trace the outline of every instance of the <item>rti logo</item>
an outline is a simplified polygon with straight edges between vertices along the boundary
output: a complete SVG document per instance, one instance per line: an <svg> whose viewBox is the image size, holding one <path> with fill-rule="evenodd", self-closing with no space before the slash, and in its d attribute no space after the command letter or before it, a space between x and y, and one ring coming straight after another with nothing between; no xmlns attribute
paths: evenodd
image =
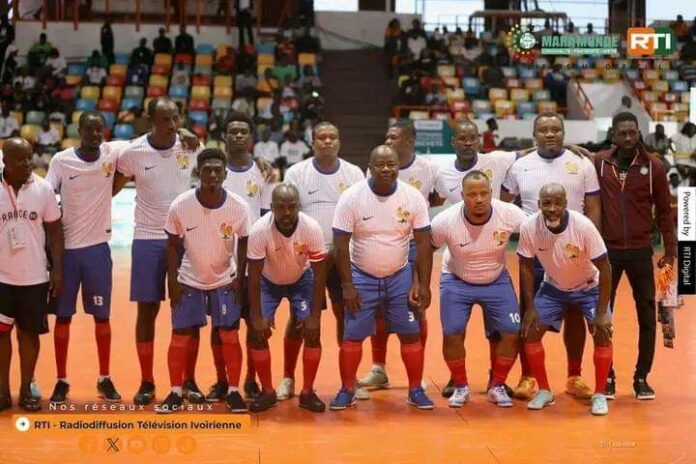
<svg viewBox="0 0 696 464"><path fill-rule="evenodd" d="M672 29L668 27L663 27L653 28L645 27L643 28L629 28L627 35L627 54L630 56L636 56L657 55L664 56L671 55L676 50L676 37Z"/></svg>

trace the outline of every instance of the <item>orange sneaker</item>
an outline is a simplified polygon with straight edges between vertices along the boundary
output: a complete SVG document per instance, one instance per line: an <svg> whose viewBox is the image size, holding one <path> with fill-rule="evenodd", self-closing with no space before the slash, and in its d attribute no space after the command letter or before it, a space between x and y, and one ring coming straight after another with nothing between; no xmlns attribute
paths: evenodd
<svg viewBox="0 0 696 464"><path fill-rule="evenodd" d="M593 392L587 384L583 380L580 376L572 376L568 378L566 385L566 393L571 395L578 399L591 399L593 395Z"/></svg>
<svg viewBox="0 0 696 464"><path fill-rule="evenodd" d="M525 400L531 399L537 391L537 384L535 378L527 376L522 376L519 381L518 385L514 390L514 397L518 399Z"/></svg>

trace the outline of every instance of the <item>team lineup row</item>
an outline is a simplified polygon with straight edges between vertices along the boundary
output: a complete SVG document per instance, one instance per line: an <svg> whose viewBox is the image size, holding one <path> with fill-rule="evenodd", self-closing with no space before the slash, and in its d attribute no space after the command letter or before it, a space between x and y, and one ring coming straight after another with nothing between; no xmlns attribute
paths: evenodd
<svg viewBox="0 0 696 464"><path fill-rule="evenodd" d="M478 129L468 120L457 124L452 142L458 158L451 166L439 167L414 154L415 131L409 123L390 127L384 144L371 152L367 181L359 168L339 158L339 129L327 122L314 128L314 157L289 168L284 183L272 190L263 172L268 166L252 160L248 152L254 123L233 115L226 125L226 152L185 148L179 136L177 107L167 99L158 99L149 107L153 132L127 144L102 143L103 121L99 114L85 113L80 123L81 146L54 156L45 182L29 173L25 142L16 138L6 143L2 226L11 240L0 246L0 253L26 265L0 271L0 338L9 346L9 332L16 324L21 343L47 331L45 296L51 286L58 380L50 401L61 404L70 392L67 377L67 344L80 286L85 311L94 317L100 368L98 390L107 401L121 401L109 376L111 265L108 243L111 226L111 197L133 178L136 188L135 232L132 250L131 300L137 302L136 343L143 380L133 402L146 405L154 400L153 356L154 324L168 282L172 311L172 336L168 357L171 392L154 410L165 413L181 409L184 402L225 401L232 412L263 411L294 395L294 366L302 349L303 381L299 406L318 413L326 408L312 388L321 355L319 320L327 289L336 318L342 388L329 405L336 410L348 408L369 387L389 386L383 362L387 333L397 333L409 381L408 403L424 410L434 407L421 385L427 324L422 315L429 305L433 247L446 246L440 290L445 359L451 371L449 406L460 407L470 398L462 344L472 305L481 304L492 354L489 400L504 408L512 405L511 395L530 399L529 409L540 409L554 401L544 370L543 331L558 330L564 317L569 364L567 390L579 397L592 398L592 413L606 415L612 353L610 303L616 287L602 229L599 162L563 148L563 122L557 115L541 115L534 123L538 149L519 154L500 152L478 155ZM293 315L285 332L286 371L277 392L273 387L268 342L274 314L282 298L289 298ZM201 329L209 315L212 321L211 344L218 380L204 396L194 381ZM595 346L596 385L593 393L579 377L585 333L583 318L591 325ZM510 236L518 231L522 312L505 266L505 252ZM23 369L19 404L29 411L40 408L40 400L30 392L34 367ZM238 335L241 317L247 321L247 371L243 390L252 403L246 405L239 391L243 353ZM373 334L373 371L356 384L364 339ZM514 392L506 391L505 380L519 353L524 375ZM427 208L445 200L453 204L429 222ZM11 404L8 378L1 378L0 397L5 408ZM656 201L662 201L662 184L653 181L652 161L647 154ZM45 236L51 253L50 282L46 282ZM195 168L201 184L192 190L189 182ZM666 265L674 253L665 234ZM506 202L520 195L523 209ZM55 202L53 191L60 193L62 215ZM631 169L618 165L625 181ZM15 209L5 215L5 204Z"/></svg>

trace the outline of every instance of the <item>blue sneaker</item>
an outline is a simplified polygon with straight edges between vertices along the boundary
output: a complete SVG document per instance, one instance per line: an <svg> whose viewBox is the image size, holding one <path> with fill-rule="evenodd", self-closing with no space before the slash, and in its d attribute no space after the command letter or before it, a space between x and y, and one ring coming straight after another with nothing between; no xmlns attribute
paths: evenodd
<svg viewBox="0 0 696 464"><path fill-rule="evenodd" d="M410 391L407 400L407 404L414 406L419 409L430 410L434 408L434 402L428 398L423 388L420 386Z"/></svg>
<svg viewBox="0 0 696 464"><path fill-rule="evenodd" d="M335 398L332 401L331 399L329 408L332 410L344 410L350 407L355 405L356 401L355 394L346 388L345 387L340 390Z"/></svg>
<svg viewBox="0 0 696 464"><path fill-rule="evenodd" d="M609 411L606 395L602 394L594 394L592 397L592 402L591 413L598 416L603 415L607 415Z"/></svg>
<svg viewBox="0 0 696 464"><path fill-rule="evenodd" d="M547 406L553 405L555 402L554 397L551 391L547 390L539 390L535 397L527 403L527 408L533 410L540 410Z"/></svg>

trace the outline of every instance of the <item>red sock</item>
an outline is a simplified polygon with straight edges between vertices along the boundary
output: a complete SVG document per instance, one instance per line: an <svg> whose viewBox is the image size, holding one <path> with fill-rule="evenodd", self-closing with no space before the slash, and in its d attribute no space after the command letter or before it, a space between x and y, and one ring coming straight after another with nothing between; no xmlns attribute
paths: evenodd
<svg viewBox="0 0 696 464"><path fill-rule="evenodd" d="M339 368L343 387L354 392L355 389L355 380L358 367L362 357L362 342L348 340L344 340L341 346L339 356Z"/></svg>
<svg viewBox="0 0 696 464"><path fill-rule="evenodd" d="M190 337L187 354L187 360L185 376L185 380L191 380L195 379L195 372L199 349L200 341L200 337Z"/></svg>
<svg viewBox="0 0 696 464"><path fill-rule="evenodd" d="M525 377L529 377L533 376L525 351L524 347L524 343L522 341L523 345L520 351L519 356L521 367L521 375Z"/></svg>
<svg viewBox="0 0 696 464"><path fill-rule="evenodd" d="M153 368L154 354L154 341L148 342L137 342L136 347L141 369L141 380L155 383L154 382Z"/></svg>
<svg viewBox="0 0 696 464"><path fill-rule="evenodd" d="M461 359L449 360L445 360L451 372L452 379L457 387L462 387L468 384L466 369L465 358L459 358Z"/></svg>
<svg viewBox="0 0 696 464"><path fill-rule="evenodd" d="M605 393L607 379L612 362L613 354L613 346L595 346L593 358L595 370L595 380L596 384L595 393Z"/></svg>
<svg viewBox="0 0 696 464"><path fill-rule="evenodd" d="M271 365L271 356L268 348L261 350L251 348L249 352L251 358L253 358L254 365L258 374L264 392L270 392L274 391L272 382Z"/></svg>
<svg viewBox="0 0 696 464"><path fill-rule="evenodd" d="M581 371L582 359L568 359L567 371L568 377L576 376L580 376L581 375Z"/></svg>
<svg viewBox="0 0 696 464"><path fill-rule="evenodd" d="M428 323L427 319L424 318L420 320L420 339L421 345L424 349L428 336Z"/></svg>
<svg viewBox="0 0 696 464"><path fill-rule="evenodd" d="M508 375L515 361L515 357L506 357L501 355L496 357L493 365L492 382L492 386L500 385L504 385Z"/></svg>
<svg viewBox="0 0 696 464"><path fill-rule="evenodd" d="M550 390L547 378L545 366L545 352L543 346L540 342L535 343L524 343L524 352L526 356L532 376L535 377L539 385L539 389L546 390Z"/></svg>
<svg viewBox="0 0 696 464"><path fill-rule="evenodd" d="M54 329L54 342L57 373L57 378L67 378L67 356L70 333L70 323L56 322Z"/></svg>
<svg viewBox="0 0 696 464"><path fill-rule="evenodd" d="M303 352L303 384L302 393L309 393L313 390L313 386L319 366L322 351L321 347L309 347L305 346Z"/></svg>
<svg viewBox="0 0 696 464"><path fill-rule="evenodd" d="M168 364L171 387L182 387L187 362L188 346L190 342L191 335L184 335L172 334L172 336L168 352Z"/></svg>
<svg viewBox="0 0 696 464"><path fill-rule="evenodd" d="M300 350L303 344L302 340L297 340L284 337L284 369L283 378L290 378L294 380L296 366L298 359Z"/></svg>
<svg viewBox="0 0 696 464"><path fill-rule="evenodd" d="M406 367L409 385L409 390L420 387L423 375L424 357L424 351L420 341L415 342L417 343L401 344L401 357Z"/></svg>
<svg viewBox="0 0 696 464"><path fill-rule="evenodd" d="M220 330L219 332L222 343L222 352L227 374L227 379L229 387L238 387L241 374L242 358L242 353L237 330Z"/></svg>
<svg viewBox="0 0 696 464"><path fill-rule="evenodd" d="M489 348L490 366L492 370L495 364L496 354L498 343L493 340L494 339L489 339Z"/></svg>
<svg viewBox="0 0 696 464"><path fill-rule="evenodd" d="M246 345L247 357L247 370L246 375L245 382L250 382L255 381L256 375L256 371L253 358L250 354L251 350L251 345L248 340L245 345Z"/></svg>
<svg viewBox="0 0 696 464"><path fill-rule="evenodd" d="M372 356L374 364L379 364L383 365L386 364L386 357L388 337L389 335L386 326L386 322L384 318L376 318L376 332L374 336L371 336Z"/></svg>
<svg viewBox="0 0 696 464"><path fill-rule="evenodd" d="M111 332L110 322L108 320L101 322L95 322L95 335L98 353L100 376L108 376L110 369L110 354Z"/></svg>
<svg viewBox="0 0 696 464"><path fill-rule="evenodd" d="M211 344L212 353L218 382L227 382L227 375L222 350L222 344Z"/></svg>

